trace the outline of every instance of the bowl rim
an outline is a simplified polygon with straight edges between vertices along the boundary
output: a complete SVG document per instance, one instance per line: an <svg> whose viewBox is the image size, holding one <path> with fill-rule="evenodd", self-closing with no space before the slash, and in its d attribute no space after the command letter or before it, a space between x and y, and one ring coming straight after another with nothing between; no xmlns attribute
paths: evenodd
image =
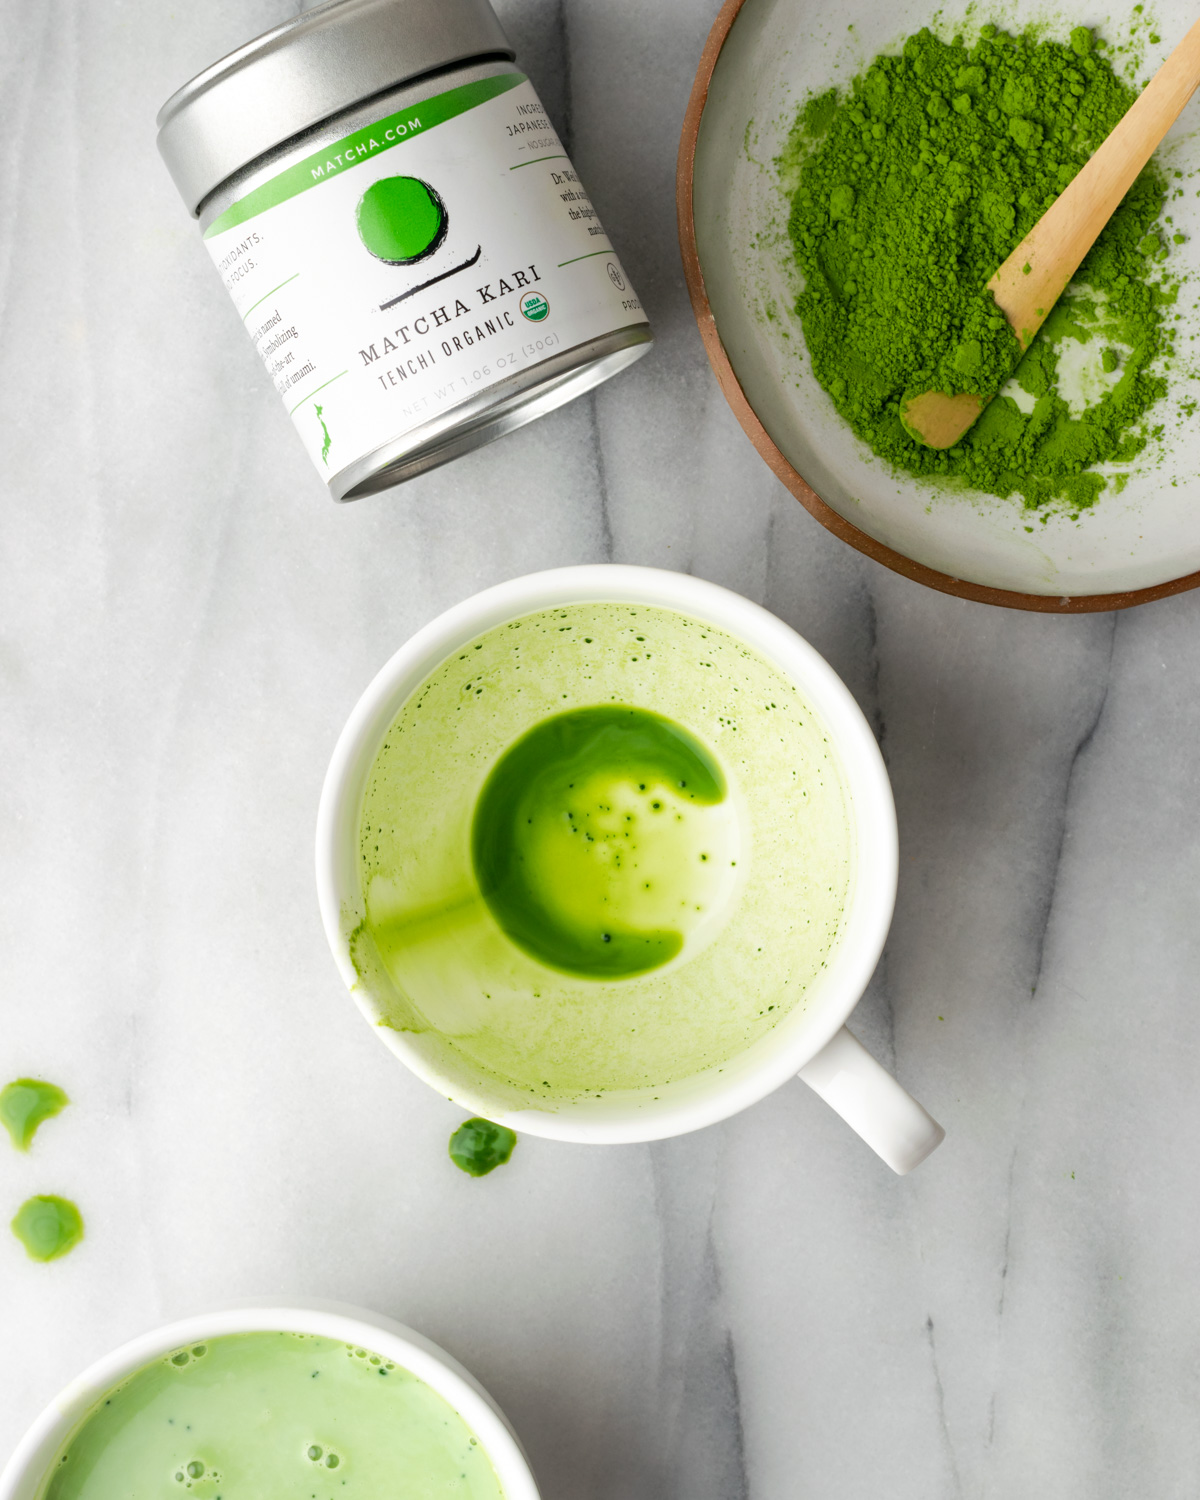
<svg viewBox="0 0 1200 1500"><path fill-rule="evenodd" d="M747 0L725 0L704 44L683 121L676 169L676 202L679 242L686 284L701 338L716 379L737 420L766 464L811 515L842 541L891 570L937 591L989 605L1043 613L1089 613L1124 609L1175 595L1200 586L1200 571L1140 589L1103 594L1041 595L977 584L927 566L884 544L846 519L825 502L783 454L755 412L738 379L718 331L698 253L693 200L695 158L700 126L715 68L731 29Z"/></svg>
<svg viewBox="0 0 1200 1500"><path fill-rule="evenodd" d="M315 1334L368 1349L394 1361L430 1386L457 1411L480 1441L494 1466L505 1500L539 1500L539 1492L529 1463L514 1430L490 1394L458 1361L426 1337L396 1320L363 1308L326 1299L254 1299L223 1304L144 1331L97 1359L67 1384L33 1420L0 1474L0 1500L30 1500L40 1493L55 1455L105 1392L156 1359L186 1344L248 1332L290 1332Z"/></svg>

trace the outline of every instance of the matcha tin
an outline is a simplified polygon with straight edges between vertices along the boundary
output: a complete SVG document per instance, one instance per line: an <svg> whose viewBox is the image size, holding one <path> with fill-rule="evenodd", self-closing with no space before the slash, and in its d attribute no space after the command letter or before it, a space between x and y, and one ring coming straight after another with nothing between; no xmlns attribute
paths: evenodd
<svg viewBox="0 0 1200 1500"><path fill-rule="evenodd" d="M158 113L158 145L227 289L317 469L336 500L351 500L402 482L527 422L591 388L647 352L652 337L644 311L536 93L523 72L487 0L332 0L260 36L194 77Z"/></svg>

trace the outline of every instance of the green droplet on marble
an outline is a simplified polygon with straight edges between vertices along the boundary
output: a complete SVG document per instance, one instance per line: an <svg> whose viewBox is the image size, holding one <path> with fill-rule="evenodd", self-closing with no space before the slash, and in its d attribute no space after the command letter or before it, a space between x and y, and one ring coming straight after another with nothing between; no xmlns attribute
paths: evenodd
<svg viewBox="0 0 1200 1500"><path fill-rule="evenodd" d="M28 1151L38 1127L46 1120L58 1114L70 1101L62 1089L53 1084L41 1080L22 1078L8 1083L0 1092L0 1118L17 1150Z"/></svg>
<svg viewBox="0 0 1200 1500"><path fill-rule="evenodd" d="M449 1154L455 1165L468 1174L477 1177L485 1175L509 1161L517 1140L515 1133L506 1127L477 1117L465 1121L450 1137Z"/></svg>
<svg viewBox="0 0 1200 1500"><path fill-rule="evenodd" d="M24 1246L30 1258L40 1262L48 1262L64 1256L82 1240L84 1233L82 1216L75 1204L63 1198L51 1195L40 1195L28 1199L19 1209L11 1224L13 1232Z"/></svg>

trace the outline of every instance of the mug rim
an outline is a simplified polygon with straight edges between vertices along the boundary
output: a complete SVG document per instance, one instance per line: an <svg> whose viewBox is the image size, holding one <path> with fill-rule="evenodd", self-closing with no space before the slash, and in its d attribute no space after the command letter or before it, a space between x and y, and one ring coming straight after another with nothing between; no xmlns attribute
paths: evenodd
<svg viewBox="0 0 1200 1500"><path fill-rule="evenodd" d="M539 1492L527 1458L516 1435L497 1403L479 1382L446 1351L408 1326L366 1309L319 1299L275 1303L256 1299L252 1302L227 1304L145 1331L93 1362L56 1395L31 1424L0 1474L0 1500L35 1500L60 1449L107 1391L156 1359L185 1344L241 1333L276 1332L314 1334L363 1347L392 1360L430 1386L456 1410L484 1448L495 1469L505 1500L539 1500Z"/></svg>
<svg viewBox="0 0 1200 1500"><path fill-rule="evenodd" d="M337 739L321 793L316 829L316 877L323 927L337 966L357 1005L381 1040L409 1069L445 1097L495 1122L545 1138L588 1144L635 1143L667 1138L718 1122L757 1102L800 1071L837 1033L863 994L881 955L894 909L898 872L898 835L892 789L878 744L856 700L828 662L797 631L762 606L718 584L682 573L636 565L602 563L571 566L524 575L484 589L439 614L393 653L363 691ZM362 899L356 876L344 880L338 872L356 864L362 793L350 799L349 786L364 779L390 724L410 693L458 647L490 629L538 610L589 602L637 603L676 611L727 632L791 678L826 729L844 779L856 850L852 891L827 970L774 1029L727 1063L761 1050L763 1055L692 1099L643 1100L637 1108L601 1119L576 1102L513 1109L488 1093L486 1083L473 1087L442 1073L403 1033L381 1023L351 958L344 913Z"/></svg>

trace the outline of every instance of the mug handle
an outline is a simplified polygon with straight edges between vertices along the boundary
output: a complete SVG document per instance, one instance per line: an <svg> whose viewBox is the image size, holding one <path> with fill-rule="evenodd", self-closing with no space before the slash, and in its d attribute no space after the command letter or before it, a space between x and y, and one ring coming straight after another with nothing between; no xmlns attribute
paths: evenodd
<svg viewBox="0 0 1200 1500"><path fill-rule="evenodd" d="M844 1025L826 1046L800 1070L799 1077L830 1105L897 1174L904 1175L925 1160L944 1139L945 1131L866 1050Z"/></svg>

